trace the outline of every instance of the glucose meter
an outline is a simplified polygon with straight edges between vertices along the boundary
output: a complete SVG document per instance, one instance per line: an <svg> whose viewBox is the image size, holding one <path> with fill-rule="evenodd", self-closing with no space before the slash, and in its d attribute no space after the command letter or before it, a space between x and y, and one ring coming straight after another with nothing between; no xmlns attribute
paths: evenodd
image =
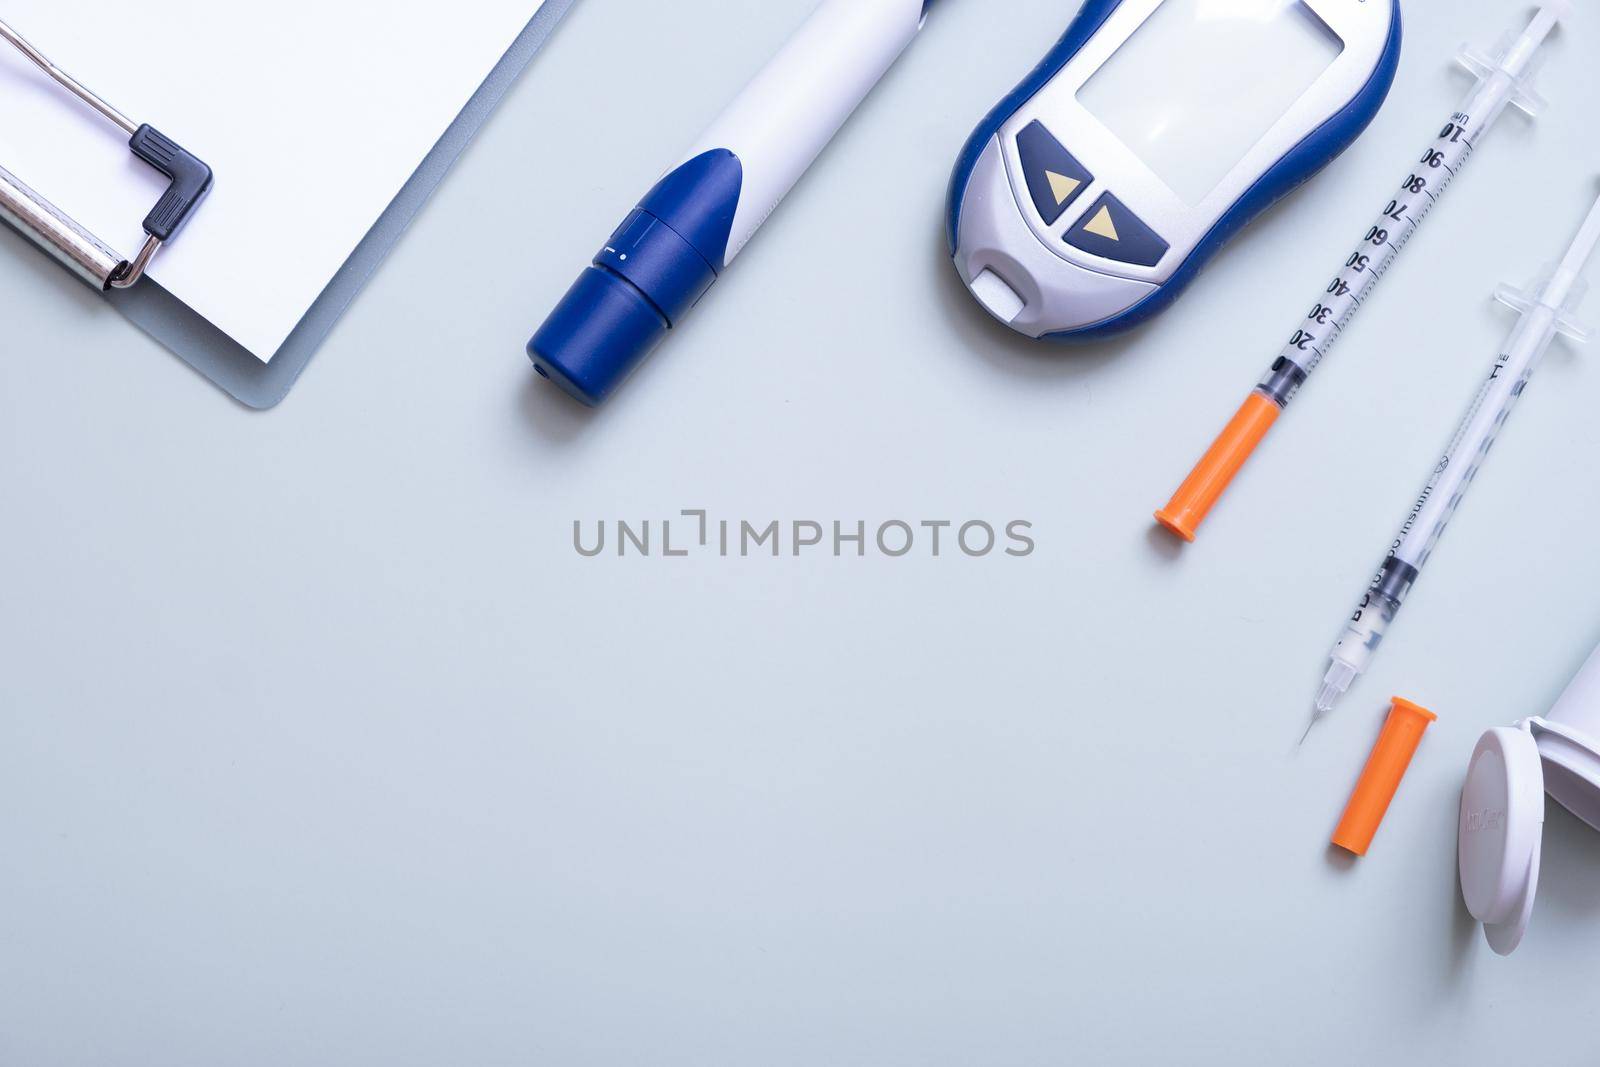
<svg viewBox="0 0 1600 1067"><path fill-rule="evenodd" d="M1374 118L1394 79L1402 36L1398 0L1089 0L1038 68L993 110L968 141L952 176L948 222L950 247L961 278L990 313L1019 332L1035 338L1093 337L1127 329L1166 307L1226 240L1278 198L1317 172L1348 146Z"/></svg>

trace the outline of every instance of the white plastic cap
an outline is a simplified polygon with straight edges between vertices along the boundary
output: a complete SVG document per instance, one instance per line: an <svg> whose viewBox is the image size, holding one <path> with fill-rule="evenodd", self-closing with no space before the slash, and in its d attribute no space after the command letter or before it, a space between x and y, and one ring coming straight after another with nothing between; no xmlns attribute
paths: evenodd
<svg viewBox="0 0 1600 1067"><path fill-rule="evenodd" d="M1458 829L1458 862L1463 895L1470 914L1484 924L1487 941L1496 953L1508 956L1520 943L1529 922L1538 881L1544 813L1544 781L1538 746L1528 728L1502 727L1485 732L1474 751L1463 788Z"/></svg>

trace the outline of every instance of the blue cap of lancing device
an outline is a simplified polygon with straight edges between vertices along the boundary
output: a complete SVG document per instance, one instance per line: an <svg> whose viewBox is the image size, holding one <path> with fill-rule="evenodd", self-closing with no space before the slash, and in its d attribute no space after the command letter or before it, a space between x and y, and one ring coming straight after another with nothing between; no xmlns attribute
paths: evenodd
<svg viewBox="0 0 1600 1067"><path fill-rule="evenodd" d="M526 347L537 371L586 405L601 405L709 290L726 265L729 239L742 185L742 166L733 152L719 149L700 154L668 174L638 204L554 309Z"/></svg>

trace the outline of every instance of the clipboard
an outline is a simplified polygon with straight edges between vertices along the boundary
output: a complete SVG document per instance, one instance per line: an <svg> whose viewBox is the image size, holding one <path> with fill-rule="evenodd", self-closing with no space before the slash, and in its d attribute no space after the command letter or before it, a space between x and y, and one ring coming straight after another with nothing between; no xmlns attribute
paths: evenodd
<svg viewBox="0 0 1600 1067"><path fill-rule="evenodd" d="M544 0L528 23L302 317L270 360L265 362L151 278L139 278L165 240L182 240L178 230L189 215L204 212L203 199L211 181L208 167L203 188L183 187L178 198L183 216L159 238L147 220L145 245L127 259L57 209L56 221L17 219L16 198L6 199L6 182L21 186L20 180L0 169L0 217L78 277L105 292L106 299L123 316L241 404L262 411L282 402L326 337L512 85L577 0ZM76 82L65 86L109 120L127 129L132 123ZM61 240L42 241L36 225L43 221ZM33 202L51 206L45 196L29 191Z"/></svg>

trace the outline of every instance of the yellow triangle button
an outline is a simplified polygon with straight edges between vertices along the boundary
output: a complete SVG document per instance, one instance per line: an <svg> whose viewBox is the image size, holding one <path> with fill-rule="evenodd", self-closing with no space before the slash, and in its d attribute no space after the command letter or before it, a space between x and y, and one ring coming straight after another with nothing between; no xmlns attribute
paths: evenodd
<svg viewBox="0 0 1600 1067"><path fill-rule="evenodd" d="M1114 241L1120 241L1120 237L1115 226L1108 206L1102 205L1098 213L1083 227L1086 232Z"/></svg>
<svg viewBox="0 0 1600 1067"><path fill-rule="evenodd" d="M1079 180L1046 169L1046 176L1058 206L1066 203L1083 183Z"/></svg>

